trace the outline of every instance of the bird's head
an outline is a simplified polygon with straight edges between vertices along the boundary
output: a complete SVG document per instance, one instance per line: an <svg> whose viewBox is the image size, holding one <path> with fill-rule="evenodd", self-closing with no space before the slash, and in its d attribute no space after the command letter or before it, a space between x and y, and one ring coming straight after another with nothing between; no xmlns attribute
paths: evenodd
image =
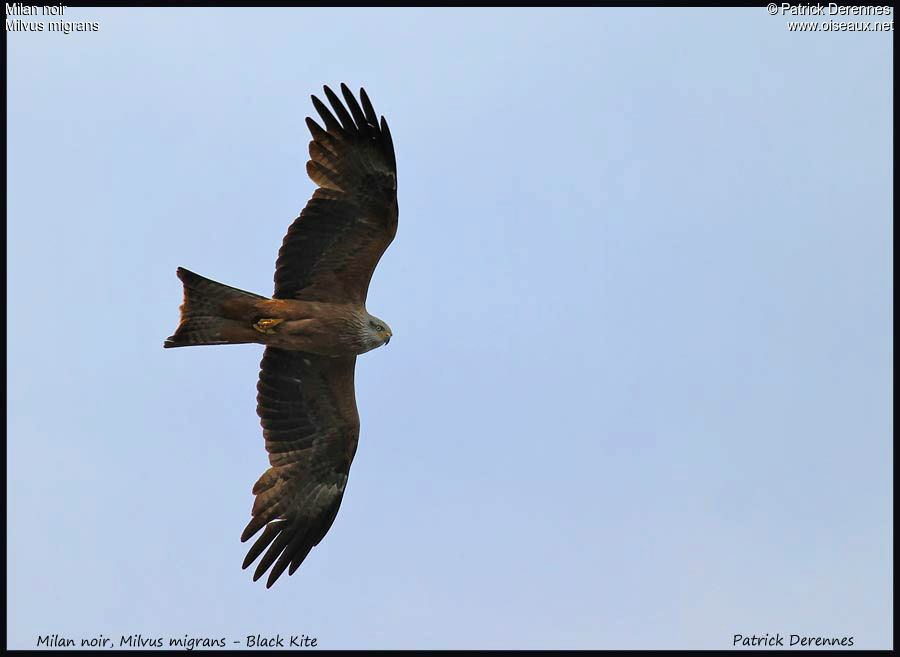
<svg viewBox="0 0 900 657"><path fill-rule="evenodd" d="M388 343L392 336L392 331L386 322L376 317L369 315L366 329L368 341L371 345L370 350Z"/></svg>

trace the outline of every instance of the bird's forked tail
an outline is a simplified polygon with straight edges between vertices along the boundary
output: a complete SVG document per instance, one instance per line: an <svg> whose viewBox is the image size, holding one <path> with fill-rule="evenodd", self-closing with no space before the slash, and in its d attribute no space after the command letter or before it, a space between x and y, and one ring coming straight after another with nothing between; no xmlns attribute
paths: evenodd
<svg viewBox="0 0 900 657"><path fill-rule="evenodd" d="M266 299L260 295L237 289L208 279L179 266L176 273L184 286L184 301L180 308L181 314L180 323L174 334L166 339L164 348L198 345L235 344L253 342L253 330L248 332L244 322L226 316L223 306L227 301L238 299Z"/></svg>

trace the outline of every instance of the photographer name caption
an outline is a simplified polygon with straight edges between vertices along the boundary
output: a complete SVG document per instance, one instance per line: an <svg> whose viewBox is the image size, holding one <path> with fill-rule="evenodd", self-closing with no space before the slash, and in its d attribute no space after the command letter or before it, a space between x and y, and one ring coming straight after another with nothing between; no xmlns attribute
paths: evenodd
<svg viewBox="0 0 900 657"><path fill-rule="evenodd" d="M239 639L224 637L193 636L186 634L177 637L173 636L133 634L114 637L101 634L95 636L75 638L58 634L38 635L36 642L36 648L93 648L97 649L160 648L181 648L189 651L194 649L235 647L246 648L319 648L318 638L304 634L291 634L283 635L277 633L273 635L263 634L255 634L243 636Z"/></svg>
<svg viewBox="0 0 900 657"><path fill-rule="evenodd" d="M835 3L819 4L806 4L776 3L772 2L767 5L766 10L770 15L793 18L806 17L814 19L807 21L788 21L787 26L789 31L798 32L894 32L893 20L879 20L893 17L893 7L886 5L858 5L848 6ZM845 20L830 20L831 17L838 17ZM863 18L872 18L876 20L860 20Z"/></svg>
<svg viewBox="0 0 900 657"><path fill-rule="evenodd" d="M791 634L783 635L779 633L771 634L767 633L763 635L753 635L733 634L733 646L750 647L830 647L837 646L850 647L854 645L854 636L815 636L799 634Z"/></svg>
<svg viewBox="0 0 900 657"><path fill-rule="evenodd" d="M5 3L6 15L6 32L18 32L22 33L37 32L54 32L68 35L74 32L97 32L100 28L99 22L93 21L76 21L64 20L68 7L62 4L52 5L27 5L20 3ZM52 19L47 22L41 20L48 17Z"/></svg>

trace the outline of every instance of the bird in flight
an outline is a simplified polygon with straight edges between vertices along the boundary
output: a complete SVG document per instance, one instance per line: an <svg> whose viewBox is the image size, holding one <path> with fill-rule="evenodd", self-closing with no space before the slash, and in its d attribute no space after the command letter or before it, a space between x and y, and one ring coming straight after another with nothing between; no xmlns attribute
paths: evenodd
<svg viewBox="0 0 900 657"><path fill-rule="evenodd" d="M265 345L257 387L257 404L270 465L254 485L252 516L241 537L243 543L263 530L245 556L244 569L262 555L253 577L254 582L270 569L266 586L270 587L287 568L291 576L331 527L339 508L358 441L360 426L354 391L355 357L388 343L393 333L387 323L366 311L367 290L375 267L396 233L398 215L396 161L390 132L384 117L379 120L365 91L360 88L359 103L346 85L340 84L344 104L327 85L323 90L333 112L314 95L311 100L325 126L307 117L306 122L312 136L306 171L318 188L286 233L276 261L273 296L269 298L221 284L182 268L176 270L185 290L178 329L163 343L165 348L201 345L257 343Z"/></svg>

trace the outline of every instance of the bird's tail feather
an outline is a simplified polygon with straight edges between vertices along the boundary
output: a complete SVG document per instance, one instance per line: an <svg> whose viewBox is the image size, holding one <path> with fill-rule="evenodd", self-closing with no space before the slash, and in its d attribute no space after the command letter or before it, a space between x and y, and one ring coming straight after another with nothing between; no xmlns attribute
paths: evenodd
<svg viewBox="0 0 900 657"><path fill-rule="evenodd" d="M208 279L186 269L179 267L176 272L184 287L184 301L180 308L181 314L180 323L174 334L166 339L164 348L198 345L233 344L252 342L253 332L240 321L223 316L223 303L233 299L264 299L265 297L231 287Z"/></svg>

